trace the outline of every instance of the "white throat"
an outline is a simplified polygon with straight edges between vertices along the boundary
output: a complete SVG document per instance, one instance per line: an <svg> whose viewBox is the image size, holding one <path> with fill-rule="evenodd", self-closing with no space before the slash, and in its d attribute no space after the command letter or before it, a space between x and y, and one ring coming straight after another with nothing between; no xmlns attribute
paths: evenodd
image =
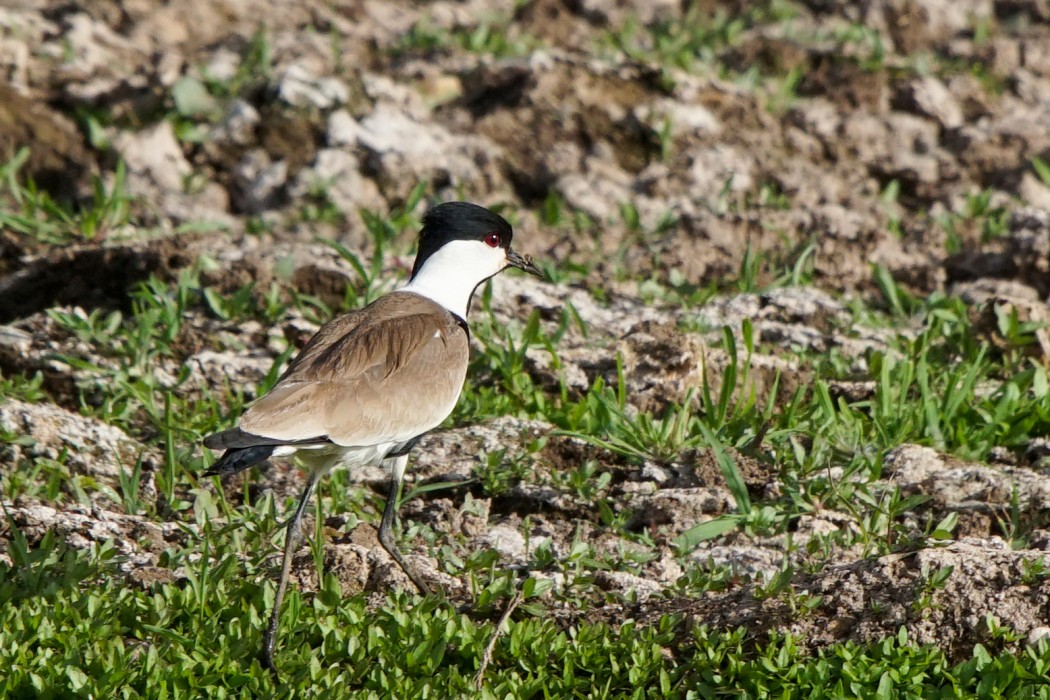
<svg viewBox="0 0 1050 700"><path fill-rule="evenodd" d="M429 257L418 272L401 291L412 292L428 298L465 320L473 291L482 282L507 267L506 252L501 248L492 248L480 241L468 240L454 240L447 243Z"/></svg>

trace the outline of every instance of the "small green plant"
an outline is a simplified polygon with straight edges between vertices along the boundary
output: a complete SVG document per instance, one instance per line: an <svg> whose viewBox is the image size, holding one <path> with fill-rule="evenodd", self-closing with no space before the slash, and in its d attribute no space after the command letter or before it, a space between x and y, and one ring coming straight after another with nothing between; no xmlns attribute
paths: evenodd
<svg viewBox="0 0 1050 700"><path fill-rule="evenodd" d="M118 162L111 186L107 186L100 177L95 178L90 202L82 206L70 206L55 201L47 192L40 190L32 180L20 181L19 173L29 157L29 147L23 147L6 163L0 167L0 203L5 199L10 202L10 208L0 205L0 227L4 227L46 244L62 245L83 241L90 241L105 237L130 221L133 198L128 194L126 183L126 170L123 161Z"/></svg>
<svg viewBox="0 0 1050 700"><path fill-rule="evenodd" d="M490 55L497 58L507 58L525 55L541 44L536 38L526 33L521 32L516 25L507 18L495 18L490 20L481 21L473 26L450 31L435 27L426 19L414 23L393 48L394 55L417 54L427 54L437 51L445 51L456 49L473 53Z"/></svg>
<svg viewBox="0 0 1050 700"><path fill-rule="evenodd" d="M1026 585L1032 585L1050 577L1050 567L1044 557L1041 556L1022 560L1022 572L1021 581Z"/></svg>
<svg viewBox="0 0 1050 700"><path fill-rule="evenodd" d="M478 463L474 470L474 475L482 487L485 493L491 496L498 496L507 493L517 484L528 477L532 470L532 466L526 457L507 458L505 449L487 453Z"/></svg>
<svg viewBox="0 0 1050 700"><path fill-rule="evenodd" d="M240 96L269 80L273 69L272 47L268 31L264 28L260 28L253 34L241 55L241 59L233 76L227 80L221 80L213 76L205 75L204 79L210 94L222 99Z"/></svg>
<svg viewBox="0 0 1050 700"><path fill-rule="evenodd" d="M933 600L937 591L945 587L954 570L953 566L943 566L934 571L929 571L924 567L921 573L921 584L918 588L917 595L912 605L914 611L920 614L927 615L934 606Z"/></svg>
<svg viewBox="0 0 1050 700"><path fill-rule="evenodd" d="M1033 156L1031 159L1032 166L1040 180L1045 186L1050 187L1050 165L1048 163L1038 156Z"/></svg>
<svg viewBox="0 0 1050 700"><path fill-rule="evenodd" d="M33 403L44 401L49 397L44 389L44 377L42 372L36 371L31 377L23 374L14 374L9 377L5 377L0 373L0 397L16 399Z"/></svg>

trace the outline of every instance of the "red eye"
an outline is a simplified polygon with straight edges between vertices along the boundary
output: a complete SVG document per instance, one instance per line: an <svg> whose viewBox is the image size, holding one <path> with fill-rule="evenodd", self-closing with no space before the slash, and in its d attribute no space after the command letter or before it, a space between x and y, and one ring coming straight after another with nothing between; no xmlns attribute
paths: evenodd
<svg viewBox="0 0 1050 700"><path fill-rule="evenodd" d="M490 247L495 248L501 246L501 238L500 234L494 232L487 234L484 240L486 244Z"/></svg>

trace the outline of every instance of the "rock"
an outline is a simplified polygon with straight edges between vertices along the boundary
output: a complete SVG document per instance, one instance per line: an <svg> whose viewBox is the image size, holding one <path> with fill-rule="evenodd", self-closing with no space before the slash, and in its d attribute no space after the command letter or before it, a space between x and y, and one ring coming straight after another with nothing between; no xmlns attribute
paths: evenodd
<svg viewBox="0 0 1050 700"><path fill-rule="evenodd" d="M1050 460L1046 459L1050 456L1050 438L1042 437L1035 437L1030 442L1025 451L1025 458L1031 463L1038 468L1045 469L1050 466Z"/></svg>
<svg viewBox="0 0 1050 700"><path fill-rule="evenodd" d="M114 146L121 155L127 166L129 190L138 194L147 195L154 192L154 188L180 193L184 190L185 179L193 172L176 138L170 122L165 120L137 132L121 132L114 141Z"/></svg>
<svg viewBox="0 0 1050 700"><path fill-rule="evenodd" d="M241 56L228 47L220 46L211 54L210 59L202 71L206 78L222 83L227 83L235 77L241 63Z"/></svg>
<svg viewBox="0 0 1050 700"><path fill-rule="evenodd" d="M509 460L520 447L549 434L555 429L550 424L508 416L481 423L467 426L454 430L436 430L424 436L413 455L412 473L419 479L429 479L439 477L442 482L469 478L486 454L504 452Z"/></svg>
<svg viewBox="0 0 1050 700"><path fill-rule="evenodd" d="M700 523L722 514L735 511L735 503L729 491L725 487L710 487L662 489L651 495L642 495L633 499L630 505L633 514L629 528L648 528L654 531L658 528L666 529L668 537L674 537Z"/></svg>
<svg viewBox="0 0 1050 700"><path fill-rule="evenodd" d="M582 13L593 23L603 26L619 26L628 20L634 20L645 26L660 21L670 21L681 17L682 6L674 0L656 0L647 2L636 0L619 0L615 3L604 0L582 0L579 4Z"/></svg>
<svg viewBox="0 0 1050 700"><path fill-rule="evenodd" d="M61 542L77 550L89 550L94 546L109 542L120 556L116 558L117 567L124 572L156 567L162 553L174 543L184 542L195 529L192 524L172 522L156 523L151 518L120 513L97 507L89 507L79 504L64 504L61 509L33 501L4 502L4 511L31 543L36 543L49 531L55 532ZM175 577L180 571L174 570Z"/></svg>
<svg viewBox="0 0 1050 700"><path fill-rule="evenodd" d="M503 178L494 167L499 155L498 147L482 137L455 134L436 123L421 122L400 109L381 102L371 113L360 121L361 130L357 135L357 145L366 150L368 167L377 173L384 188L391 188L400 197L406 196L414 183L420 180L430 180L438 187L453 186L469 186L487 190L499 185Z"/></svg>
<svg viewBox="0 0 1050 700"><path fill-rule="evenodd" d="M49 43L43 47L46 52L58 54L56 58L63 58L62 67L70 78L76 77L82 81L97 75L108 76L139 67L134 60L145 58L126 38L114 32L103 22L96 20L86 13L75 13L62 18L61 44Z"/></svg>
<svg viewBox="0 0 1050 700"><path fill-rule="evenodd" d="M187 359L186 364L190 366L191 378L205 386L222 386L227 383L237 387L250 387L259 384L267 375L274 363L273 357L268 349L262 352L255 351L247 354L242 351L218 351L206 349Z"/></svg>
<svg viewBox="0 0 1050 700"><path fill-rule="evenodd" d="M259 214L278 205L284 195L284 189L288 176L287 162L283 160L273 161L265 150L255 149L244 155L237 164L235 174L234 205L244 214Z"/></svg>
<svg viewBox="0 0 1050 700"><path fill-rule="evenodd" d="M989 277L1004 279L1014 279L1035 289L1041 299L1050 296L1050 213L1036 208L1025 207L1011 212L1007 221L1008 235L996 237L979 249L965 250L947 257L943 262L949 283Z"/></svg>
<svg viewBox="0 0 1050 700"><path fill-rule="evenodd" d="M352 595L366 590L370 576L370 549L354 543L332 542L326 542L324 546L324 572L334 574L339 581L345 595Z"/></svg>
<svg viewBox="0 0 1050 700"><path fill-rule="evenodd" d="M1020 195L1023 201L1028 205L1041 210L1050 210L1050 187L1039 178L1029 172L1025 172L1022 176L1020 187Z"/></svg>
<svg viewBox="0 0 1050 700"><path fill-rule="evenodd" d="M501 275L490 280L493 286L492 305L498 320L504 324L517 317L517 312L522 308L537 308L543 318L560 318L560 313L569 304L587 327L589 333L600 332L613 336L623 335L638 323L648 321L668 323L675 317L668 311L643 302L639 298L614 295L605 303L599 302L584 289L560 285L553 285L533 277Z"/></svg>
<svg viewBox="0 0 1050 700"><path fill-rule="evenodd" d="M1028 632L1027 643L1030 646L1037 646L1042 640L1050 640L1050 627L1046 626L1038 626L1033 628Z"/></svg>
<svg viewBox="0 0 1050 700"><path fill-rule="evenodd" d="M584 212L595 220L601 222L608 222L619 215L620 206L632 200L631 191L626 182L619 182L615 179L598 177L593 175L572 173L560 177L555 187L568 204L575 209Z"/></svg>
<svg viewBox="0 0 1050 700"><path fill-rule="evenodd" d="M671 99L661 99L650 104L637 107L634 112L639 121L648 125L656 132L660 132L665 126L669 126L671 135L675 138L690 136L717 135L722 128L718 118L709 110L701 104L687 104Z"/></svg>
<svg viewBox="0 0 1050 700"><path fill-rule="evenodd" d="M911 182L931 183L936 182L939 176L939 162L934 155L938 149L938 127L934 123L913 115L896 112L883 117L867 113L853 113L846 120L843 126L845 136L856 151L856 155L859 160L886 176Z"/></svg>
<svg viewBox="0 0 1050 700"><path fill-rule="evenodd" d="M301 171L296 181L289 189L289 196L298 200L310 192L321 191L338 210L347 215L354 214L362 209L375 212L385 212L389 205L383 197L374 181L361 174L357 158L345 150L337 148L319 150L313 164Z"/></svg>
<svg viewBox="0 0 1050 700"><path fill-rule="evenodd" d="M595 584L604 590L612 592L622 596L630 596L642 602L663 589L660 583L647 578L620 571L602 571L596 571L594 580Z"/></svg>
<svg viewBox="0 0 1050 700"><path fill-rule="evenodd" d="M813 98L792 106L787 118L794 124L798 125L805 133L814 135L826 144L830 144L835 138L842 120L842 115L832 102L819 98Z"/></svg>
<svg viewBox="0 0 1050 700"><path fill-rule="evenodd" d="M744 576L751 580L768 582L783 568L785 561L785 553L779 549L761 546L741 545L717 545L706 542L689 554L689 559L706 564L711 567L725 567L738 576Z"/></svg>
<svg viewBox="0 0 1050 700"><path fill-rule="evenodd" d="M0 428L28 440L28 444L7 446L4 461L16 466L22 459L31 460L42 458L62 461L73 473L93 477L106 486L119 489L119 474L129 474L141 457L147 461L158 459L153 451L131 438L119 428L69 412L55 405L46 403L29 403L16 399L9 399L0 406Z"/></svg>
<svg viewBox="0 0 1050 700"><path fill-rule="evenodd" d="M927 75L902 84L894 101L895 107L936 120L944 128L950 129L960 126L964 123L963 110L953 95L939 79L931 75Z"/></svg>
<svg viewBox="0 0 1050 700"><path fill-rule="evenodd" d="M32 336L24 331L14 326L8 325L0 325L0 346L8 350L18 354L24 354L28 351L32 344Z"/></svg>
<svg viewBox="0 0 1050 700"><path fill-rule="evenodd" d="M491 526L486 533L478 539L481 544L497 551L504 559L517 564L527 562L526 540L517 527L505 524Z"/></svg>
<svg viewBox="0 0 1050 700"><path fill-rule="evenodd" d="M1031 287L1014 280L998 280L991 277L978 280L958 283L953 286L952 291L974 307L970 315L976 332L988 338L992 344L1004 350L1020 350L1030 356L1042 358L1044 362L1050 362L1050 306L1039 298L1039 292ZM1035 342L1019 349L1015 338L1004 336L1002 330L1003 320L1012 323L1014 318L1018 324L1032 324L1030 333L1034 336Z"/></svg>
<svg viewBox="0 0 1050 700"><path fill-rule="evenodd" d="M975 20L992 18L994 14L992 0L961 0L957 2L942 0L874 0L859 6L864 25L877 30L884 35L893 36L896 43L896 50L906 52L928 42L936 45L964 32L971 31Z"/></svg>
<svg viewBox="0 0 1050 700"><path fill-rule="evenodd" d="M276 92L279 98L294 107L312 107L324 110L345 104L349 99L349 90L346 85L336 78L328 77L323 78L312 75L303 65L293 64L285 69L276 81Z"/></svg>
<svg viewBox="0 0 1050 700"><path fill-rule="evenodd" d="M27 44L21 41L10 39L0 36L0 79L4 80L12 87L19 90L26 90L28 86L28 69L30 54ZM3 16L0 14L0 25L4 24Z"/></svg>
<svg viewBox="0 0 1050 700"><path fill-rule="evenodd" d="M755 187L755 161L753 156L733 146L722 144L718 144L707 148L694 150L690 152L691 162L689 173L691 179L690 196L711 206L715 205L728 192L739 193L748 192Z"/></svg>
<svg viewBox="0 0 1050 700"><path fill-rule="evenodd" d="M251 145L255 135L255 128L260 122L259 112L249 103L240 99L235 99L227 107L223 118L212 130L212 140L218 142L225 142L245 146Z"/></svg>
<svg viewBox="0 0 1050 700"><path fill-rule="evenodd" d="M936 508L946 511L964 511L997 514L1015 502L1024 511L1040 512L1050 508L1050 483L1041 475L1029 469L1009 466L987 466L942 456L932 449L913 445L903 445L888 452L884 458L884 475L890 484L898 486L904 494L919 493L928 495Z"/></svg>
<svg viewBox="0 0 1050 700"><path fill-rule="evenodd" d="M674 326L649 323L644 323L636 325L621 341L617 350L622 355L628 393L632 405L659 415L670 407L681 403L690 391L699 391L704 383L708 350L701 338L694 334L684 334Z"/></svg>
<svg viewBox="0 0 1050 700"><path fill-rule="evenodd" d="M326 139L329 146L334 147L356 146L358 140L362 133L362 127L348 111L339 109L332 112L328 117L326 129Z"/></svg>
<svg viewBox="0 0 1050 700"><path fill-rule="evenodd" d="M888 451L883 459L883 475L900 484L915 484L926 480L938 472L947 468L947 464L938 452L934 449L922 446L906 444Z"/></svg>

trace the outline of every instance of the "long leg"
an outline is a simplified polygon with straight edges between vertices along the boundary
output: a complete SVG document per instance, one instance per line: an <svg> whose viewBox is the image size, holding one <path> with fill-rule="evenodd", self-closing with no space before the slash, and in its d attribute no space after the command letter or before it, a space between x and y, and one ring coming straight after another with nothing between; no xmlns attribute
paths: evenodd
<svg viewBox="0 0 1050 700"><path fill-rule="evenodd" d="M408 566L398 549L394 538L393 527L397 510L400 490L409 455L405 454L396 457L392 460L388 494L379 530L378 537L380 543L409 578L421 594L425 595L429 592L429 588Z"/></svg>
<svg viewBox="0 0 1050 700"><path fill-rule="evenodd" d="M264 666L277 676L277 671L274 661L275 642L279 625L282 602L287 588L291 565L294 553L302 541L301 521L313 491L324 470L315 468L311 470L296 509L290 520L284 525L287 529L281 573L268 627L264 634L261 658Z"/></svg>

